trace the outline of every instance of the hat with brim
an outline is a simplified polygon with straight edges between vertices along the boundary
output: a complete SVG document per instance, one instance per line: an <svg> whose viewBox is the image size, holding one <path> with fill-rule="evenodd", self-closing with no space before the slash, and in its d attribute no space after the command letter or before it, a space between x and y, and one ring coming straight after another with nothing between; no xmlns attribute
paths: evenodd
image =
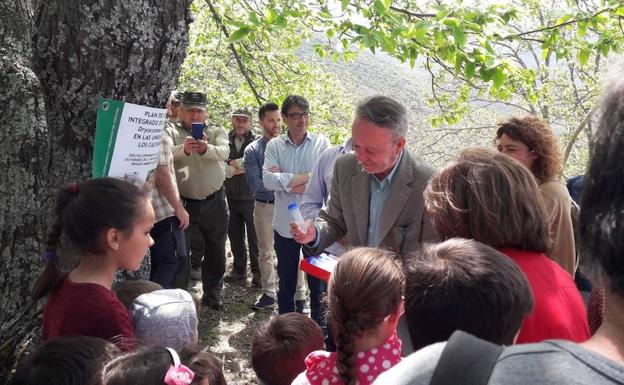
<svg viewBox="0 0 624 385"><path fill-rule="evenodd" d="M206 94L199 92L185 92L182 97L182 105L184 109L195 109L195 108L203 110L207 109L206 108Z"/></svg>
<svg viewBox="0 0 624 385"><path fill-rule="evenodd" d="M252 115L252 111L250 107L243 107L236 109L233 111L231 116L234 117L245 117L251 119Z"/></svg>
<svg viewBox="0 0 624 385"><path fill-rule="evenodd" d="M182 102L183 94L182 92L178 91L172 91L170 97L170 99L171 101Z"/></svg>

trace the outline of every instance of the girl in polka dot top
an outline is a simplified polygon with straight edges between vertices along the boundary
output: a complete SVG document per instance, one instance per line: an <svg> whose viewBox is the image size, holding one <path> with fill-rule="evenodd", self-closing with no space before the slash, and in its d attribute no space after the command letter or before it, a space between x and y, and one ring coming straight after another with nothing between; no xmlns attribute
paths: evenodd
<svg viewBox="0 0 624 385"><path fill-rule="evenodd" d="M329 321L334 333L337 352L317 351L310 353L305 360L306 370L293 381L291 385L367 385L372 383L378 375L395 365L401 360L401 342L396 333L397 323L404 310L403 300L404 280L402 271L398 264L396 255L389 251L372 248L357 248L349 251L341 257L330 279L328 293Z"/></svg>

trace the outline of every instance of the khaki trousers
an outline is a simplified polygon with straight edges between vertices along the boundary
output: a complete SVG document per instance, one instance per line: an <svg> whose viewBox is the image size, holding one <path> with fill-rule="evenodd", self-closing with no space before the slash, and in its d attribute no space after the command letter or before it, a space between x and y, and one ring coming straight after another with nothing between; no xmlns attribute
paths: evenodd
<svg viewBox="0 0 624 385"><path fill-rule="evenodd" d="M254 208L254 224L258 240L258 245L259 253L258 260L261 276L261 284L264 294L272 298L276 299L276 262L277 264L274 248L274 236L272 224L274 209L274 204L267 203L256 201ZM295 300L305 300L306 289L305 288L305 275L300 269L298 272Z"/></svg>

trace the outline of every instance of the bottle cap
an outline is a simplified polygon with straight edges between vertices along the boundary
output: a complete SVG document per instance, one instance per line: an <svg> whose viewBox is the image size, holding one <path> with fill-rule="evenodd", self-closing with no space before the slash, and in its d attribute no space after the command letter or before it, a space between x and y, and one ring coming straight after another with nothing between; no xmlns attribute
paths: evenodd
<svg viewBox="0 0 624 385"><path fill-rule="evenodd" d="M298 209L296 208L298 208L297 203L292 203L288 205L288 210Z"/></svg>

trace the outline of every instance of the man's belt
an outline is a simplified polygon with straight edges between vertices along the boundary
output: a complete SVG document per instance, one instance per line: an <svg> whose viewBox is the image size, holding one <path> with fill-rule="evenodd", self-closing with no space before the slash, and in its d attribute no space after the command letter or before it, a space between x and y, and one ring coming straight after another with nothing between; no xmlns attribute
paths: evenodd
<svg viewBox="0 0 624 385"><path fill-rule="evenodd" d="M262 203L269 204L274 204L274 200L266 200L258 199L256 198L255 200Z"/></svg>
<svg viewBox="0 0 624 385"><path fill-rule="evenodd" d="M193 202L201 202L215 198L218 194L223 188L222 186L222 188L209 195L205 198L201 199L195 199L182 196L180 197L184 200L185 200Z"/></svg>

